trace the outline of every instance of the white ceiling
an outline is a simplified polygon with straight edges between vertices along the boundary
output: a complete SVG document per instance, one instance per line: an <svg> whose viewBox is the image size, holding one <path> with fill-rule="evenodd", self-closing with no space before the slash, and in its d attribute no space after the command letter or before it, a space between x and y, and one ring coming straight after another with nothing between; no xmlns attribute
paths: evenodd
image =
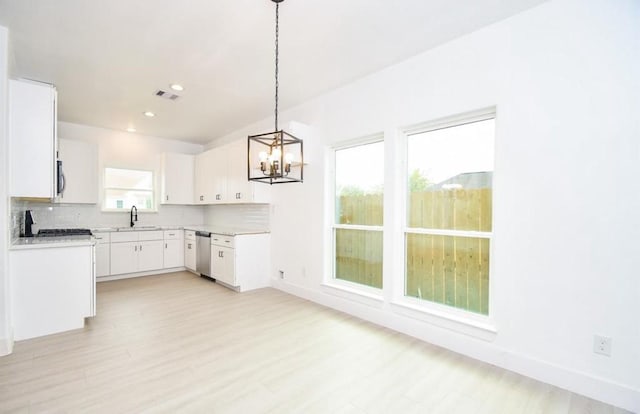
<svg viewBox="0 0 640 414"><path fill-rule="evenodd" d="M56 85L59 93L59 120L121 130L134 126L138 133L199 143L205 143L241 127L272 115L274 107L274 37L275 3L268 0L187 0L0 0L0 25L9 28L14 64L12 76L42 80ZM428 49L539 4L546 0L289 0L280 4L280 108L287 108ZM170 83L181 83L185 89L176 103L153 96L158 88L168 89ZM142 116L148 109L158 115L151 119Z"/></svg>

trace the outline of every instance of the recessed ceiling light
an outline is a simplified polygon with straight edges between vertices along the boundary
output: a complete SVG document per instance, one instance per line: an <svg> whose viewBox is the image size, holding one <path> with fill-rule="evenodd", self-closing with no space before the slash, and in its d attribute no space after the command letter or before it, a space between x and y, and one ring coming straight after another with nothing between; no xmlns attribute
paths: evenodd
<svg viewBox="0 0 640 414"><path fill-rule="evenodd" d="M183 91L184 89L185 88L181 85L177 84L171 84L170 86L172 90L177 91Z"/></svg>
<svg viewBox="0 0 640 414"><path fill-rule="evenodd" d="M150 111L146 111L145 113L144 111L144 115L147 117L151 117L150 118L155 116L155 113L154 113Z"/></svg>
<svg viewBox="0 0 640 414"><path fill-rule="evenodd" d="M126 131L132 133L136 132L136 129L132 127L130 127L126 129Z"/></svg>

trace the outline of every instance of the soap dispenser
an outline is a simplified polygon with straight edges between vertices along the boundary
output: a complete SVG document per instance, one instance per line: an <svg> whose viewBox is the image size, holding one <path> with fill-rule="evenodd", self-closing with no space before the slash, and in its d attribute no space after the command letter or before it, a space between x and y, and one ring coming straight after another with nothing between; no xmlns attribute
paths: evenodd
<svg viewBox="0 0 640 414"><path fill-rule="evenodd" d="M31 210L26 210L25 213L25 228L24 237L32 237L34 236L32 232L32 226L34 222Z"/></svg>

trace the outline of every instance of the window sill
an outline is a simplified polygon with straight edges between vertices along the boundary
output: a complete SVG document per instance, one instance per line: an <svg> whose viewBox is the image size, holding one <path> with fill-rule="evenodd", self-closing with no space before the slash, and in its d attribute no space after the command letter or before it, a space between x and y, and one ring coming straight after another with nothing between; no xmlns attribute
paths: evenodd
<svg viewBox="0 0 640 414"><path fill-rule="evenodd" d="M324 292L343 298L348 299L363 304L379 308L382 308L384 301L383 295L372 292L370 292L338 283L325 282L321 285Z"/></svg>
<svg viewBox="0 0 640 414"><path fill-rule="evenodd" d="M391 303L392 310L396 313L416 319L447 329L465 334L477 338L488 341L494 340L498 332L496 327L488 317L471 315L468 316L455 314L455 313L401 301L395 301Z"/></svg>

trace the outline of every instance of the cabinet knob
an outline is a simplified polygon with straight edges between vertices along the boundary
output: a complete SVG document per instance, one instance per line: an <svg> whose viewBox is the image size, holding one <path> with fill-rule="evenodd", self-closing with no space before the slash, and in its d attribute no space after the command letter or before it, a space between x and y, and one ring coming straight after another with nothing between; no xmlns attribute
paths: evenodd
<svg viewBox="0 0 640 414"><path fill-rule="evenodd" d="M138 252L137 251L138 246L136 246L138 245L134 246L134 251Z"/></svg>
<svg viewBox="0 0 640 414"><path fill-rule="evenodd" d="M169 199L169 197L167 194L166 196L166 201L170 200Z"/></svg>
<svg viewBox="0 0 640 414"><path fill-rule="evenodd" d="M168 245L166 242L165 244L165 249L169 248L168 247Z"/></svg>
<svg viewBox="0 0 640 414"><path fill-rule="evenodd" d="M140 251L142 251L142 245L140 245Z"/></svg>

